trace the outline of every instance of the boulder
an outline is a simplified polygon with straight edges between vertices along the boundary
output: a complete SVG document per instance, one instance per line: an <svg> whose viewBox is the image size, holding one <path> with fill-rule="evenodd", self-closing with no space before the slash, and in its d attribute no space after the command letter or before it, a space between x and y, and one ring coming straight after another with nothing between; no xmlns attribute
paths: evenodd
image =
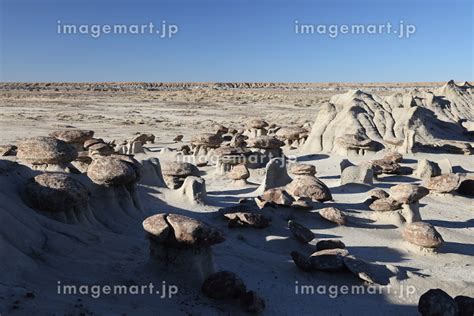
<svg viewBox="0 0 474 316"><path fill-rule="evenodd" d="M288 222L288 226L291 232L295 237L297 240L305 244L308 243L313 240L315 236L313 232L312 231L301 224L290 220Z"/></svg>
<svg viewBox="0 0 474 316"><path fill-rule="evenodd" d="M403 238L407 241L413 244L426 248L436 248L440 246L444 242L442 237L437 231L434 226L429 223L423 222L414 222L406 225L403 232Z"/></svg>
<svg viewBox="0 0 474 316"><path fill-rule="evenodd" d="M418 310L422 316L458 316L458 307L454 299L441 289L431 289L421 295L418 303Z"/></svg>
<svg viewBox="0 0 474 316"><path fill-rule="evenodd" d="M344 213L340 210L334 207L328 207L324 208L319 211L319 215L323 218L331 222L335 223L339 225L345 225L346 223L346 217Z"/></svg>
<svg viewBox="0 0 474 316"><path fill-rule="evenodd" d="M28 180L26 187L25 194L30 205L34 208L43 211L55 213L76 210L87 205L89 198L89 193L87 188L80 182L68 174L56 173L43 173Z"/></svg>
<svg viewBox="0 0 474 316"><path fill-rule="evenodd" d="M17 155L18 159L29 164L35 165L44 164L66 164L76 159L78 155L77 151L74 146L53 137L35 137L23 140L18 143L18 150Z"/></svg>
<svg viewBox="0 0 474 316"><path fill-rule="evenodd" d="M131 184L139 180L140 175L137 168L138 168L134 163L129 160L130 158L126 156L115 155L111 156L105 156L94 159L87 169L87 176L95 183L101 185L110 185L114 186Z"/></svg>

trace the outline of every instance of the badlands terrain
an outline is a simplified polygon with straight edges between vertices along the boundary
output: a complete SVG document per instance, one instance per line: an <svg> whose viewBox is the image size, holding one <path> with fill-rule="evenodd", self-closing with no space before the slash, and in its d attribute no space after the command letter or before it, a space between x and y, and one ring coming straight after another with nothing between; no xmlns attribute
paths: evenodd
<svg viewBox="0 0 474 316"><path fill-rule="evenodd" d="M468 81L440 83L356 84L220 83L0 83L0 315L236 315L252 313L267 315L473 315L474 279L474 89ZM155 293L105 293L105 287L124 286L130 289L151 283L174 293L164 297ZM84 286L85 291L65 294L61 285ZM104 290L100 297L91 293L94 285Z"/></svg>

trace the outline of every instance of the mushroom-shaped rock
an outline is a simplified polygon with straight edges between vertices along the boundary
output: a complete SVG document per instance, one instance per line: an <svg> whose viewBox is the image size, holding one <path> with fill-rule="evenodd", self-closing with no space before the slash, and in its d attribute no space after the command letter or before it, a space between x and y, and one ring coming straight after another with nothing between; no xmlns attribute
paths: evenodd
<svg viewBox="0 0 474 316"><path fill-rule="evenodd" d="M389 197L388 198L384 198L378 199L372 202L369 206L370 209L377 212L385 212L394 211L400 209L402 205L402 203L395 200Z"/></svg>
<svg viewBox="0 0 474 316"><path fill-rule="evenodd" d="M166 162L161 165L163 175L170 176L184 177L191 176L199 176L199 169L194 165L190 163L182 162Z"/></svg>
<svg viewBox="0 0 474 316"><path fill-rule="evenodd" d="M272 189L265 191L260 197L261 201L262 200L276 205L289 206L293 203L294 200L285 190L281 189Z"/></svg>
<svg viewBox="0 0 474 316"><path fill-rule="evenodd" d="M431 289L421 295L418 303L418 310L422 316L458 316L458 307L455 300L445 292L440 289Z"/></svg>
<svg viewBox="0 0 474 316"><path fill-rule="evenodd" d="M301 242L306 244L313 240L315 236L313 232L312 231L301 224L290 220L288 222L288 226L292 234L294 235L297 240Z"/></svg>
<svg viewBox="0 0 474 316"><path fill-rule="evenodd" d="M314 165L299 163L295 163L297 164L293 164L290 168L291 173L294 175L305 175L314 176L316 173L316 169Z"/></svg>
<svg viewBox="0 0 474 316"><path fill-rule="evenodd" d="M403 159L403 155L397 152L388 152L383 158L384 160L388 160L393 161L397 163L401 162Z"/></svg>
<svg viewBox="0 0 474 316"><path fill-rule="evenodd" d="M246 293L246 287L243 280L234 273L229 271L221 271L212 274L208 276L202 285L201 289L204 294L208 297L215 299L235 299L239 298Z"/></svg>
<svg viewBox="0 0 474 316"><path fill-rule="evenodd" d="M296 251L292 251L294 252L291 252L291 256L296 266L301 270L307 272L311 271L313 269L308 257L307 257L300 253Z"/></svg>
<svg viewBox="0 0 474 316"><path fill-rule="evenodd" d="M452 173L450 174L444 174L439 176L433 177L425 181L425 187L432 191L439 193L448 193L453 191L457 189L460 183L460 175Z"/></svg>
<svg viewBox="0 0 474 316"><path fill-rule="evenodd" d="M78 154L75 147L53 137L35 137L23 140L18 143L18 149L17 156L20 160L33 165L46 164L63 164L68 163L76 159Z"/></svg>
<svg viewBox="0 0 474 316"><path fill-rule="evenodd" d="M89 155L90 157L105 156L109 156L115 153L115 152L114 148L110 145L105 143L99 142L88 146Z"/></svg>
<svg viewBox="0 0 474 316"><path fill-rule="evenodd" d="M346 221L346 217L344 213L340 210L334 207L328 207L324 208L319 211L319 215L323 218L331 222L335 223L339 225L345 225Z"/></svg>
<svg viewBox="0 0 474 316"><path fill-rule="evenodd" d="M87 176L95 183L99 185L110 185L114 186L121 185L126 185L135 182L139 179L139 173L136 166L134 164L127 160L127 156L114 155L112 156L105 156L94 159L87 169Z"/></svg>
<svg viewBox="0 0 474 316"><path fill-rule="evenodd" d="M278 129L275 133L276 137L284 142L288 145L297 144L302 144L303 140L307 138L309 134L307 130L303 128L297 127L283 127Z"/></svg>
<svg viewBox="0 0 474 316"><path fill-rule="evenodd" d="M401 166L396 162L391 160L385 159L377 159L379 160L374 160L370 162L370 166L371 165L375 175L388 174L399 174L401 170Z"/></svg>
<svg viewBox="0 0 474 316"><path fill-rule="evenodd" d="M321 240L316 243L316 250L318 251L330 249L345 249L345 245L342 241L338 240L331 239L329 240Z"/></svg>
<svg viewBox="0 0 474 316"><path fill-rule="evenodd" d="M176 214L156 214L144 220L143 227L146 232L150 242L150 259L153 264L165 269L179 272L181 276L185 278L187 283L191 282L201 284L207 276L214 272L214 265L211 246L224 241L225 237L219 230L200 221L184 216Z"/></svg>
<svg viewBox="0 0 474 316"><path fill-rule="evenodd" d="M177 245L187 247L204 247L223 242L225 238L222 232L202 222L189 217L176 214L169 214L166 218L167 221L172 228L175 240Z"/></svg>
<svg viewBox="0 0 474 316"><path fill-rule="evenodd" d="M174 189L181 187L186 177L191 176L199 176L199 169L194 165L190 163L182 162L166 162L161 165L161 168L164 180L169 188Z"/></svg>
<svg viewBox="0 0 474 316"><path fill-rule="evenodd" d="M371 267L369 263L365 261L355 257L351 255L346 255L348 256L344 256L343 261L346 267L355 275L361 279L369 283L376 283L375 278L373 275Z"/></svg>
<svg viewBox="0 0 474 316"><path fill-rule="evenodd" d="M261 149L278 149L283 146L284 146L284 143L275 137L271 136L259 136L259 137L251 139L250 138L247 142L249 147Z"/></svg>
<svg viewBox="0 0 474 316"><path fill-rule="evenodd" d="M225 213L224 216L229 221L228 223L229 227L233 227L248 226L258 228L263 228L268 227L271 222L271 219L261 214L249 212L235 212L233 213Z"/></svg>
<svg viewBox="0 0 474 316"><path fill-rule="evenodd" d="M56 173L44 173L29 179L25 192L29 203L32 207L42 211L57 213L76 210L86 205L89 199L89 193L86 187L80 182L71 176L66 174Z"/></svg>
<svg viewBox="0 0 474 316"><path fill-rule="evenodd" d="M434 226L429 223L425 222L414 222L406 225L403 232L403 238L407 241L415 245L420 246L426 248L437 248L443 243L443 239Z"/></svg>
<svg viewBox="0 0 474 316"><path fill-rule="evenodd" d="M246 127L248 129L253 129L251 128L258 129L262 129L268 127L269 124L265 121L261 119L252 119L247 122Z"/></svg>
<svg viewBox="0 0 474 316"><path fill-rule="evenodd" d="M422 186L415 185L409 184L398 184L390 188L390 197L395 200L401 203L406 204L417 202L425 196L429 194L428 190Z"/></svg>
<svg viewBox="0 0 474 316"><path fill-rule="evenodd" d="M341 249L335 248L337 249L328 249L315 252L310 256L309 260L313 269L318 270L330 272L334 272L341 271L345 269L344 261L344 257L348 255L348 251L345 249Z"/></svg>
<svg viewBox="0 0 474 316"><path fill-rule="evenodd" d="M336 147L341 154L345 154L354 153L362 155L368 152L373 152L378 150L380 146L380 143L374 141L367 137L362 133L358 133L352 134L345 134L335 139L335 143Z"/></svg>
<svg viewBox="0 0 474 316"><path fill-rule="evenodd" d="M293 181L286 186L286 190L293 196L298 197L305 197L309 198L314 201L322 202L332 200L332 196L329 189L322 181L317 178L313 176L306 176L298 176L293 179Z"/></svg>
<svg viewBox="0 0 474 316"><path fill-rule="evenodd" d="M191 140L191 144L194 146L203 146L211 148L217 148L221 145L222 141L222 138L220 134L210 133L204 133L194 136Z"/></svg>
<svg viewBox="0 0 474 316"><path fill-rule="evenodd" d="M102 143L106 143L102 140L104 139L91 138L87 140L85 140L83 145L84 149L88 149L90 146Z"/></svg>
<svg viewBox="0 0 474 316"><path fill-rule="evenodd" d="M94 131L90 130L74 129L67 129L65 130L55 131L51 133L50 132L50 136L71 144L84 144L84 142L92 138L94 134Z"/></svg>
<svg viewBox="0 0 474 316"><path fill-rule="evenodd" d="M173 234L172 229L166 219L167 214L157 214L152 216L151 216L144 220L142 224L144 229L149 235L150 238L161 243L167 243L175 237L170 235Z"/></svg>

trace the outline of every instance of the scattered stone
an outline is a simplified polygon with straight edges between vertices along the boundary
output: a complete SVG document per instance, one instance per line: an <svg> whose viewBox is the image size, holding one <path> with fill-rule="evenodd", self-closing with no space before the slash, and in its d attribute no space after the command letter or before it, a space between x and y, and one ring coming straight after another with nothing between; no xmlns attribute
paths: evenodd
<svg viewBox="0 0 474 316"><path fill-rule="evenodd" d="M298 240L303 243L308 243L313 240L315 236L313 232L312 231L301 224L290 220L288 222L288 226L291 232L296 238Z"/></svg>
<svg viewBox="0 0 474 316"><path fill-rule="evenodd" d="M181 142L184 136L182 135L177 135L174 139L173 137L173 141L176 142Z"/></svg>
<svg viewBox="0 0 474 316"><path fill-rule="evenodd" d="M409 184L398 184L390 188L390 197L395 200L399 202L404 204L408 204L413 203L418 201L424 197L429 194L429 190L422 186L415 185Z"/></svg>
<svg viewBox="0 0 474 316"><path fill-rule="evenodd" d="M18 151L17 156L20 160L33 165L46 164L63 164L68 163L76 159L78 154L75 147L53 137L34 137L18 142Z"/></svg>
<svg viewBox="0 0 474 316"><path fill-rule="evenodd" d="M42 211L57 213L71 210L75 210L86 205L89 199L89 193L86 187L80 182L71 176L66 174L56 173L44 173L30 179L27 183L25 192L29 203L32 207Z"/></svg>
<svg viewBox="0 0 474 316"><path fill-rule="evenodd" d="M16 154L17 147L13 145L7 144L9 145L0 145L0 156L15 156Z"/></svg>
<svg viewBox="0 0 474 316"><path fill-rule="evenodd" d="M418 303L418 310L422 316L458 316L458 307L454 299L441 289L430 289L421 296Z"/></svg>
<svg viewBox="0 0 474 316"><path fill-rule="evenodd" d="M342 241L332 239L334 240L321 240L316 243L316 250L319 251L331 249L345 249L345 245Z"/></svg>
<svg viewBox="0 0 474 316"><path fill-rule="evenodd" d="M445 174L435 177L433 177L425 181L425 187L432 191L439 193L448 193L453 191L457 189L460 183L460 176L457 174L450 173L452 174Z"/></svg>
<svg viewBox="0 0 474 316"><path fill-rule="evenodd" d="M294 200L285 190L281 189L271 189L266 191L259 197L261 201L263 201L271 203L275 205L290 206L291 206Z"/></svg>
<svg viewBox="0 0 474 316"><path fill-rule="evenodd" d="M229 220L228 224L230 228L231 227L235 227L248 226L257 228L261 229L269 226L272 220L261 214L249 212L236 212L232 213L227 213L223 216Z"/></svg>
<svg viewBox="0 0 474 316"><path fill-rule="evenodd" d="M296 251L294 251L290 253L295 264L299 269L303 271L308 272L312 270L312 266L308 258Z"/></svg>
<svg viewBox="0 0 474 316"><path fill-rule="evenodd" d="M389 194L385 191L382 189L371 189L373 190L369 191L369 195L372 200L376 200L386 198L390 197L389 196Z"/></svg>
<svg viewBox="0 0 474 316"><path fill-rule="evenodd" d="M309 260L313 269L323 271L330 272L334 272L343 271L345 268L344 257L348 255L348 251L345 249L341 249L335 248L337 249L329 249L318 251L314 253L310 256Z"/></svg>
<svg viewBox="0 0 474 316"><path fill-rule="evenodd" d="M323 218L331 222L335 223L339 225L345 225L346 223L346 217L344 213L340 210L334 207L328 207L324 208L319 211L319 215Z"/></svg>
<svg viewBox="0 0 474 316"><path fill-rule="evenodd" d="M426 159L420 159L418 162L417 167L413 173L414 176L421 179L429 179L429 178L441 175L441 170L438 165L434 162Z"/></svg>
<svg viewBox="0 0 474 316"><path fill-rule="evenodd" d="M288 193L295 197L302 197L311 199L313 201L317 201L321 202L328 201L332 200L332 196L329 189L322 181L317 178L313 176L305 175L299 175L294 178L293 181L286 186Z"/></svg>
<svg viewBox="0 0 474 316"><path fill-rule="evenodd" d="M250 176L250 174L248 168L244 165L246 164L241 164L234 166L231 170L228 175L230 179L235 180L247 180Z"/></svg>
<svg viewBox="0 0 474 316"><path fill-rule="evenodd" d="M311 203L311 200L307 198L303 198L299 197L297 200L293 201L293 202L291 205L292 208L299 209L310 209L313 207Z"/></svg>
<svg viewBox="0 0 474 316"><path fill-rule="evenodd" d="M377 212L385 212L394 211L400 209L402 205L402 203L395 200L389 197L390 198L384 198L378 199L371 203L369 206L370 209Z"/></svg>
<svg viewBox="0 0 474 316"><path fill-rule="evenodd" d="M370 264L367 262L363 260L357 258L351 255L348 255L343 257L343 261L346 267L355 275L364 281L365 281L372 284L377 283L374 276L373 275Z"/></svg>
<svg viewBox="0 0 474 316"><path fill-rule="evenodd" d="M436 248L440 246L444 242L442 237L435 228L434 226L429 223L425 222L414 222L406 225L406 226L403 232L403 238L407 241L411 243L422 247L429 248Z"/></svg>
<svg viewBox="0 0 474 316"><path fill-rule="evenodd" d="M246 293L246 287L242 279L232 272L228 271L221 271L212 274L208 276L202 285L201 289L204 294L208 297L215 299L236 299L240 297Z"/></svg>
<svg viewBox="0 0 474 316"><path fill-rule="evenodd" d="M94 135L94 131L89 130L73 129L66 129L68 130L63 130L52 132L49 136L56 138L70 144L79 144L83 145L86 140L92 139L93 135Z"/></svg>
<svg viewBox="0 0 474 316"><path fill-rule="evenodd" d="M379 160L374 160L370 162L372 168L375 175L388 174L399 174L401 169L400 165L394 161L385 159L377 159Z"/></svg>
<svg viewBox="0 0 474 316"><path fill-rule="evenodd" d="M403 155L397 152L388 152L383 158L383 160L387 160L392 161L396 163L400 163L403 159Z"/></svg>

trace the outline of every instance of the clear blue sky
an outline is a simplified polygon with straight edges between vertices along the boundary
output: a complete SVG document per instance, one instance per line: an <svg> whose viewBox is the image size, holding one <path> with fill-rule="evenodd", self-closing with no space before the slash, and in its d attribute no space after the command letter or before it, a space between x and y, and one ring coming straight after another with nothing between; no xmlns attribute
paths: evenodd
<svg viewBox="0 0 474 316"><path fill-rule="evenodd" d="M369 0L365 1L349 0L318 1L206 0L143 1L63 0L1 0L0 54L1 60L0 81L202 81L365 82L426 81L473 80L473 0ZM308 35L294 34L295 19L300 23L323 24L370 24L390 22L397 28L400 20L416 25L417 31L409 38L401 39L394 35L341 35L335 38L319 34ZM81 34L71 35L57 34L57 20L64 24L144 24L150 22L159 25L162 20L178 25L179 32L170 39L161 39L156 35L117 35L107 34L97 38Z"/></svg>

